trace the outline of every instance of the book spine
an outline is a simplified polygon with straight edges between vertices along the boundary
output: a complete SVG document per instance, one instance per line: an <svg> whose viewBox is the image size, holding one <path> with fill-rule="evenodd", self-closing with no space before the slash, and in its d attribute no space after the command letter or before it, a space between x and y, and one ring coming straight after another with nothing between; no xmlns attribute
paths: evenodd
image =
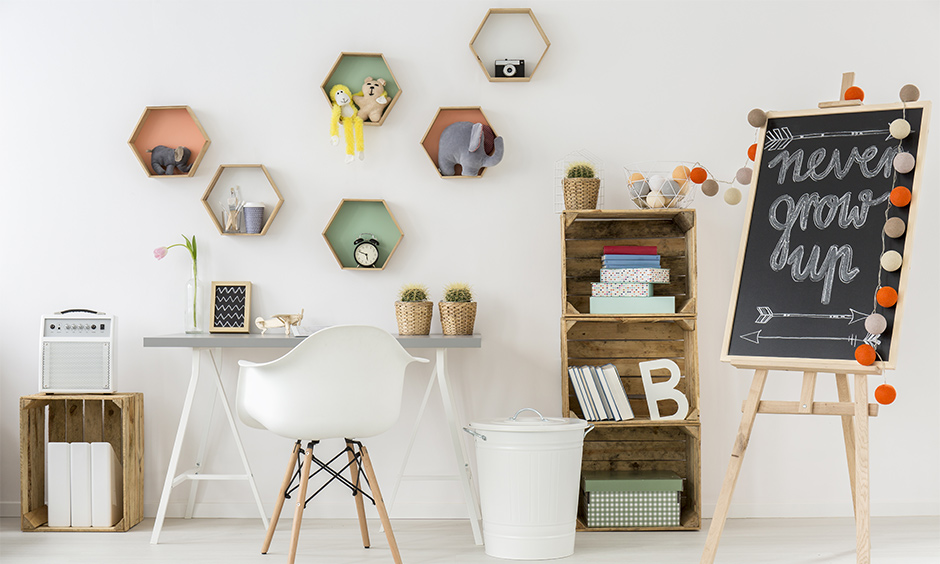
<svg viewBox="0 0 940 564"><path fill-rule="evenodd" d="M568 367L569 378L571 381L583 415L586 420L595 420L595 416L591 411L584 387L580 377L578 367Z"/></svg>
<svg viewBox="0 0 940 564"><path fill-rule="evenodd" d="M47 483L46 488L48 500L48 526L53 527L71 527L71 512L70 463L70 447L68 443L62 442L49 442L47 452Z"/></svg>
<svg viewBox="0 0 940 564"><path fill-rule="evenodd" d="M608 381L600 366L592 366L591 370L600 385L603 392L605 405L608 409L612 420L617 421L623 420L621 416L620 411L614 400L613 394Z"/></svg>
<svg viewBox="0 0 940 564"><path fill-rule="evenodd" d="M603 246L603 254L637 255L657 255L657 246L614 246Z"/></svg>
<svg viewBox="0 0 940 564"><path fill-rule="evenodd" d="M91 495L91 456L90 443L70 442L70 453L71 527L88 527L92 526Z"/></svg>

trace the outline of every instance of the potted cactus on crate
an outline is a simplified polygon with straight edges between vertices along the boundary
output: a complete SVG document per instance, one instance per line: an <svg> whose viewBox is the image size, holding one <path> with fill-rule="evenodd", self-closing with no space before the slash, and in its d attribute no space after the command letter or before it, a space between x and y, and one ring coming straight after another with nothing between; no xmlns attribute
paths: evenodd
<svg viewBox="0 0 940 564"><path fill-rule="evenodd" d="M473 301L472 292L470 286L464 283L452 283L444 287L444 300L439 302L439 306L443 335L469 335L473 334L477 303Z"/></svg>
<svg viewBox="0 0 940 564"><path fill-rule="evenodd" d="M400 335L429 335L431 323L433 311L433 303L428 300L428 291L426 286L419 284L405 284L399 291L399 301L395 301L396 318Z"/></svg>
<svg viewBox="0 0 940 564"><path fill-rule="evenodd" d="M596 209L600 184L600 179L596 177L595 168L589 161L574 161L567 166L565 177L563 181L563 191L565 208L569 210Z"/></svg>

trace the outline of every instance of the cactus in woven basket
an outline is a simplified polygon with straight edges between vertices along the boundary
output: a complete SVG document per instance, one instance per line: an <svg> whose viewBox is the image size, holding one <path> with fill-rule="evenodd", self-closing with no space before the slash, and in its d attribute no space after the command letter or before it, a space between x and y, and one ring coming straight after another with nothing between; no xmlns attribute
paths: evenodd
<svg viewBox="0 0 940 564"><path fill-rule="evenodd" d="M469 285L464 283L452 283L444 287L444 302L471 302L473 298L471 289Z"/></svg>
<svg viewBox="0 0 940 564"><path fill-rule="evenodd" d="M405 284L399 291L399 297L401 302L422 302L428 300L428 291L427 287L421 284Z"/></svg>
<svg viewBox="0 0 940 564"><path fill-rule="evenodd" d="M566 171L566 178L595 178L595 171L593 165L586 161L577 161L569 164Z"/></svg>

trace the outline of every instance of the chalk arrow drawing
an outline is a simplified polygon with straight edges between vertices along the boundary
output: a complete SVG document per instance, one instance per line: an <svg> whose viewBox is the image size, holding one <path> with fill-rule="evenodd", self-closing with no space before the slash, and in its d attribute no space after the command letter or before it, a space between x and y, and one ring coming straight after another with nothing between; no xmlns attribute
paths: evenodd
<svg viewBox="0 0 940 564"><path fill-rule="evenodd" d="M886 140L890 138L889 129L877 129L850 131L820 132L807 133L794 135L787 127L771 129L766 133L764 149L768 151L773 151L785 149L792 141L840 137L857 137L862 136L886 134Z"/></svg>
<svg viewBox="0 0 940 564"><path fill-rule="evenodd" d="M865 338L861 339L854 335L843 337L809 336L790 336L768 335L761 335L762 329L754 332L742 335L740 337L752 343L759 344L761 340L813 340L836 341L847 341L852 347L856 346L860 343L868 344L875 347L880 345L880 336L868 333Z"/></svg>
<svg viewBox="0 0 940 564"><path fill-rule="evenodd" d="M807 318L829 320L847 320L849 325L867 318L868 314L850 308L850 313L846 314L823 314L801 313L775 313L769 307L763 306L758 306L757 308L759 315L756 321L757 324L765 324L774 318Z"/></svg>

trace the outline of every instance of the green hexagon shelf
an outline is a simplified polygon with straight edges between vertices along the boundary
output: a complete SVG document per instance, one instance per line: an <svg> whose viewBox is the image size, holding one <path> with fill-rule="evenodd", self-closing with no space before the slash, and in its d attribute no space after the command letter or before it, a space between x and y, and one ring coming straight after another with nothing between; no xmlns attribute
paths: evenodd
<svg viewBox="0 0 940 564"><path fill-rule="evenodd" d="M128 142L135 156L149 177L156 178L193 177L210 143L208 136L194 113L189 106L147 106L141 116ZM192 153L190 159L191 167L188 173L168 175L158 174L153 171L149 151L160 144L174 149L179 146L187 147Z"/></svg>
<svg viewBox="0 0 940 564"><path fill-rule="evenodd" d="M343 199L335 211L322 234L339 265L345 270L374 271L383 270L396 250L403 236L400 228L385 200L375 199ZM358 267L353 257L354 241L364 233L371 233L379 243L379 258L374 267L368 268Z"/></svg>
<svg viewBox="0 0 940 564"><path fill-rule="evenodd" d="M333 107L329 95L329 90L336 84L343 84L356 93L361 92L366 77L381 78L387 81L385 87L390 100L380 119L376 123L366 119L363 124L377 126L382 125L401 95L402 91L383 54L379 53L351 53L343 52L339 56L320 87L330 107Z"/></svg>

